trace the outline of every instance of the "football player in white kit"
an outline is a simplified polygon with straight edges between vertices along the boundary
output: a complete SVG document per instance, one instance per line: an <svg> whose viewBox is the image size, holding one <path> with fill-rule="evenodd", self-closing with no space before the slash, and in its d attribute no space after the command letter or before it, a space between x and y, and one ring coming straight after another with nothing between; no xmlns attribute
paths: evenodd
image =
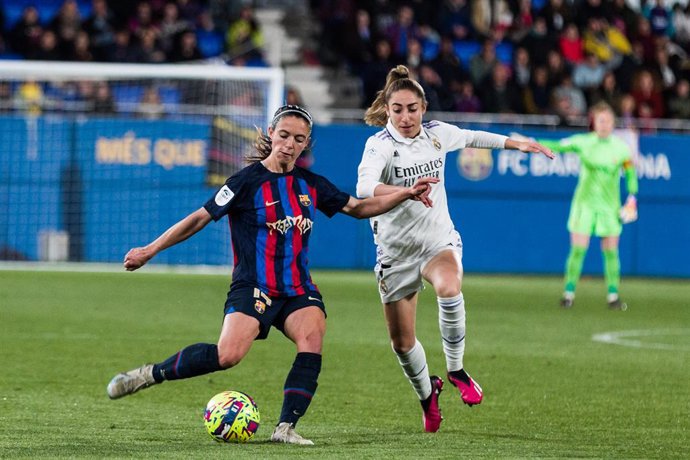
<svg viewBox="0 0 690 460"><path fill-rule="evenodd" d="M447 153L467 147L506 149L516 149L529 153L541 153L552 159L554 153L537 142L517 140L487 132L462 129L439 121L421 122L427 107L423 87L410 77L408 69L400 64L389 72L385 86L365 114L367 124L384 128L368 139L358 171L357 195L363 197L387 194L408 186L421 177L433 176L440 180L428 196L404 203L391 211L370 219L377 249L377 261L375 269L392 347L404 372L422 403L424 431L436 433L442 420L438 399L444 383L439 376L430 375L423 346L416 338L415 325L417 297L425 279L432 285L437 296L442 344L446 360L448 380L459 390L463 402L471 406L480 403L483 397L482 388L464 371L463 360L465 344L465 308L462 290L462 241L450 218L444 185L444 170Z"/></svg>

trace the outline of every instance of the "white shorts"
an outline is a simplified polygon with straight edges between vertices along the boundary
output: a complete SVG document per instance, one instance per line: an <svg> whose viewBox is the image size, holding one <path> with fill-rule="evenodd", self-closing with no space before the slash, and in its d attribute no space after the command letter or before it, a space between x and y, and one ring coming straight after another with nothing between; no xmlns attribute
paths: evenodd
<svg viewBox="0 0 690 460"><path fill-rule="evenodd" d="M453 249L458 255L461 262L463 245L459 232L454 231L449 240L427 252L423 257L401 261L386 256L381 249L377 247L377 260L374 270L377 278L380 296L382 303L390 303L401 299L424 288L422 273L425 267L430 260L444 250Z"/></svg>

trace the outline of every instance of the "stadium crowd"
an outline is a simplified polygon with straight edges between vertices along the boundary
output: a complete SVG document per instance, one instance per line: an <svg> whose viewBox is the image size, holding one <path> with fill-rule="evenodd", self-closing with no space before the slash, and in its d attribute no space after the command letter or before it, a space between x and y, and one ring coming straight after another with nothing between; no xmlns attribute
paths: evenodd
<svg viewBox="0 0 690 460"><path fill-rule="evenodd" d="M673 118L686 119L690 117L690 6L669 5L663 0L642 1L637 9L624 0L445 0L441 2L377 0L312 1L313 13L323 24L320 55L325 63L335 66L344 61L350 71L361 79L364 95L362 107L370 105L391 66L402 63L412 70L425 89L431 110L445 111L558 115L564 124L587 113L588 108L600 100L609 103L623 122L636 119Z"/></svg>
<svg viewBox="0 0 690 460"><path fill-rule="evenodd" d="M262 53L263 37L252 8L245 3L228 0L139 0L135 1L79 0L44 0L33 5L23 0L7 0L0 5L0 59L83 62L140 63L192 62L207 59L220 59L234 66L266 66ZM135 88L136 100L118 100L115 86L108 82L81 82L77 85L46 84L33 81L21 82L0 81L0 112L18 110L35 114L45 110L84 109L105 115L123 111L121 101L135 108L126 110L143 118L156 119L165 115L164 102L194 102L180 99L185 97L185 88L167 88L149 87Z"/></svg>

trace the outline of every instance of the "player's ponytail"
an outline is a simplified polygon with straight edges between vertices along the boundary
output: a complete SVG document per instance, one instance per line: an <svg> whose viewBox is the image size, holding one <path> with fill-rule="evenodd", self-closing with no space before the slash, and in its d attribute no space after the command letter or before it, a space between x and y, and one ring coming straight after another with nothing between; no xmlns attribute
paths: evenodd
<svg viewBox="0 0 690 460"><path fill-rule="evenodd" d="M386 106L392 94L398 91L407 89L415 93L422 101L425 107L427 104L424 91L420 84L410 77L409 69L403 65L399 65L389 71L384 88L377 92L376 98L365 113L364 120L368 125L375 126L385 126L387 122Z"/></svg>

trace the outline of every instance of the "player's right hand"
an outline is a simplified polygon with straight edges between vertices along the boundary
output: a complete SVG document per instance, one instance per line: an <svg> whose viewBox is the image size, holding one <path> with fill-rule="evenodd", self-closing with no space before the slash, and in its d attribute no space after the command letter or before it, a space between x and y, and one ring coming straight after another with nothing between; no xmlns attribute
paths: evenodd
<svg viewBox="0 0 690 460"><path fill-rule="evenodd" d="M124 266L127 271L133 271L141 267L145 264L151 259L152 255L145 247L132 248L125 256L124 261Z"/></svg>

